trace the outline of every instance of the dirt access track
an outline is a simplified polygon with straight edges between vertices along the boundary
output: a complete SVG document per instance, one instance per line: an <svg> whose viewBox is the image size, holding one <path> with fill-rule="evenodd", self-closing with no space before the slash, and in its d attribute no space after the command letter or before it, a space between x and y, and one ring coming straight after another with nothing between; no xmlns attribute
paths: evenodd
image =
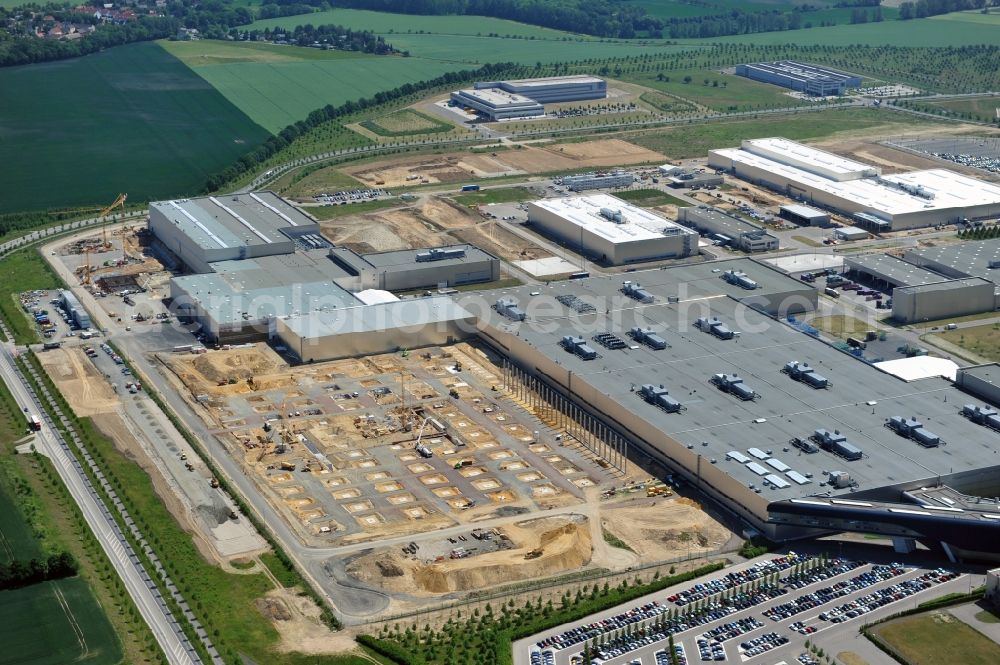
<svg viewBox="0 0 1000 665"><path fill-rule="evenodd" d="M574 143L522 145L490 154L462 152L388 160L344 169L345 173L373 187L395 187L433 183L457 183L470 179L576 170L589 167L604 167L651 163L661 163L667 159L664 155L619 139L604 139Z"/></svg>
<svg viewBox="0 0 1000 665"><path fill-rule="evenodd" d="M83 417L116 412L120 403L118 396L101 374L80 348L60 348L42 352L37 355L46 372L77 415Z"/></svg>

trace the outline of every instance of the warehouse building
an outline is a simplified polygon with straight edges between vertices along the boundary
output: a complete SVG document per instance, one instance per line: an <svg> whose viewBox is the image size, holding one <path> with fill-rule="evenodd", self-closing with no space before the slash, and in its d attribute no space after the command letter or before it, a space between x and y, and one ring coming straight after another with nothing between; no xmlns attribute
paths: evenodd
<svg viewBox="0 0 1000 665"><path fill-rule="evenodd" d="M616 170L611 172L588 173L568 176L556 180L557 184L561 184L571 191L577 192L595 189L609 189L629 187L636 181L632 173L622 170Z"/></svg>
<svg viewBox="0 0 1000 665"><path fill-rule="evenodd" d="M1000 187L945 169L936 169L883 176L878 168L779 138L744 140L740 148L709 151L709 165L726 170L748 181L764 185L790 197L852 216L856 225L875 232L887 232L1000 215Z"/></svg>
<svg viewBox="0 0 1000 665"><path fill-rule="evenodd" d="M271 320L273 338L282 344L302 362L312 362L344 357L378 354L403 348L407 349L433 345L451 344L474 335L476 330L474 317L448 296L436 296L341 308L329 308L324 310L277 317Z"/></svg>
<svg viewBox="0 0 1000 665"><path fill-rule="evenodd" d="M682 207L678 209L678 221L687 226L694 228L703 234L732 247L748 253L777 250L779 246L779 239L762 228L712 207L701 205L700 206Z"/></svg>
<svg viewBox="0 0 1000 665"><path fill-rule="evenodd" d="M505 385L527 402L549 402L568 415L576 436L610 459L623 449L639 451L743 521L746 527L779 541L844 530L889 535L904 549L916 539L955 555L998 550L1000 513L995 504L934 511L934 493L961 492L983 496L1000 496L1000 463L994 454L996 432L960 413L972 399L946 379L930 378L906 382L748 306L752 294L791 301L807 288L775 270L746 259L629 274L642 285L643 299L624 296L622 277L608 277L499 290L485 295L514 303L525 320L486 310L479 320L479 335L503 360ZM919 440L886 427L891 418L915 415L926 427ZM577 313L587 311L587 354L565 339L579 339ZM750 292L723 277L737 272L752 278L758 287ZM813 367L816 381L795 380L791 367ZM813 438L822 443L800 447L791 443ZM788 308L774 301L776 312Z"/></svg>
<svg viewBox="0 0 1000 665"><path fill-rule="evenodd" d="M817 96L825 96L844 95L849 89L861 87L862 77L827 68L798 62L785 60L781 61L736 65L737 75Z"/></svg>
<svg viewBox="0 0 1000 665"><path fill-rule="evenodd" d="M833 234L834 239L844 241L851 241L864 240L870 238L871 234L863 229L847 226L849 227L839 227L834 229Z"/></svg>
<svg viewBox="0 0 1000 665"><path fill-rule="evenodd" d="M84 330L91 328L92 324L89 315L77 298L70 290L62 290L59 295L59 300L61 305L66 312L73 324L77 329Z"/></svg>
<svg viewBox="0 0 1000 665"><path fill-rule="evenodd" d="M831 223L831 217L829 213L802 205L793 204L791 205L781 205L779 209L779 216L785 219L802 226L825 226Z"/></svg>
<svg viewBox="0 0 1000 665"><path fill-rule="evenodd" d="M845 257L844 264L845 274L856 279L872 282L883 288L913 286L937 283L948 278L922 268L892 255L874 253L855 256Z"/></svg>
<svg viewBox="0 0 1000 665"><path fill-rule="evenodd" d="M998 305L995 284L977 277L970 277L895 288L892 293L892 308L893 318L902 323L917 323L991 311Z"/></svg>
<svg viewBox="0 0 1000 665"><path fill-rule="evenodd" d="M681 172L667 177L667 183L671 187L676 189L707 188L716 187L722 185L724 181L723 177L714 173L694 172L681 171Z"/></svg>
<svg viewBox="0 0 1000 665"><path fill-rule="evenodd" d="M587 75L569 75L561 76L504 81L480 82L474 85L475 89L496 89L526 97L543 104L599 99L604 99L607 95L607 84L605 80Z"/></svg>
<svg viewBox="0 0 1000 665"><path fill-rule="evenodd" d="M209 272L211 262L243 259L291 253L296 249L296 237L320 233L315 221L270 191L244 194L154 202L149 205L149 229L168 250L178 257L185 267L194 272Z"/></svg>
<svg viewBox="0 0 1000 665"><path fill-rule="evenodd" d="M991 240L973 241L968 240L957 243L926 248L908 250L903 257L906 261L949 277L979 277L1000 285L1000 238Z"/></svg>
<svg viewBox="0 0 1000 665"><path fill-rule="evenodd" d="M482 114L491 121L497 121L518 118L535 117L544 115L544 107L540 103L522 95L516 94L493 88L486 89L464 89L450 93L452 104L466 108L470 108Z"/></svg>
<svg viewBox="0 0 1000 665"><path fill-rule="evenodd" d="M347 248L339 247L331 250L331 257L346 271L358 279L359 288L398 291L419 288L429 288L452 287L480 282L488 282L500 279L500 258L470 244L462 244L428 249L389 251L360 255Z"/></svg>
<svg viewBox="0 0 1000 665"><path fill-rule="evenodd" d="M620 265L651 260L684 258L698 253L697 233L657 214L631 205L610 195L598 194L586 196L539 200L526 204L528 221L544 233L556 238L584 254L609 265Z"/></svg>

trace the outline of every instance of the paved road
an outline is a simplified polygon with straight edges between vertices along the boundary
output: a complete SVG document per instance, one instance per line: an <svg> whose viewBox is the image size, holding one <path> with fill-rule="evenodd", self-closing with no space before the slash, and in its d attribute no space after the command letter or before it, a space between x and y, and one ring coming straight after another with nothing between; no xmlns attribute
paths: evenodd
<svg viewBox="0 0 1000 665"><path fill-rule="evenodd" d="M705 625L692 628L675 636L675 642L684 646L689 665L701 664L697 641L704 632L720 624L733 622L752 615L765 626L723 643L726 651L726 661L710 661L730 663L750 662L762 665L772 665L780 662L795 663L798 655L806 651L804 644L806 639L832 653L847 650L859 651L871 665L891 665L893 661L876 649L870 647L865 639L857 640L859 627L863 624L914 606L918 603L952 592L967 592L971 587L982 583L984 576L979 574L966 574L880 608L869 614L837 624L819 620L820 613L888 586L917 577L928 569L920 568L843 597L788 619L774 621L762 615L764 610L839 581L848 579L872 568L870 563L854 570L791 592L753 608L741 611ZM516 642L514 646L514 665L527 665L531 649L539 639L593 621L597 621L654 600L664 603L667 596L692 586L696 581L691 581L542 633ZM789 637L790 643L759 656L746 658L739 652L738 644L771 631ZM664 641L606 661L607 665L625 665L638 658L643 665L652 665L655 661L653 653L667 647ZM555 665L569 665L571 657L580 653L583 645L556 652ZM818 627L818 632L805 636L790 630L787 625L797 621ZM730 571L748 567L760 559L708 575L706 579L715 579Z"/></svg>
<svg viewBox="0 0 1000 665"><path fill-rule="evenodd" d="M60 435L46 422L36 438L36 449L51 459L55 468L111 562L143 618L150 627L156 640L172 665L193 665L201 662L161 597L155 585L141 565L105 506L100 500L78 462L70 454ZM45 414L41 405L26 388L14 366L11 346L4 343L0 357L0 375L20 407L37 414Z"/></svg>

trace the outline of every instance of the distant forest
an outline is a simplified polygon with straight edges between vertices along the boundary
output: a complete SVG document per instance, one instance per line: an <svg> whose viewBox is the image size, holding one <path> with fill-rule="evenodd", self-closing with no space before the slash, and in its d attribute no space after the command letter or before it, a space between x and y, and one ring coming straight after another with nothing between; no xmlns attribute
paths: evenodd
<svg viewBox="0 0 1000 665"><path fill-rule="evenodd" d="M819 8L806 4L790 9L749 12L738 9L727 10L719 7L719 14L688 17L661 18L650 16L642 7L619 0L335 0L334 5L339 7L421 15L480 15L522 22L564 31L601 37L624 38L646 37L657 38L702 38L807 28L809 12ZM917 0L913 2L904 2L900 9L900 19L919 18L956 11L982 8L987 0ZM842 0L837 7L874 7L870 20L880 21L879 0ZM869 21L868 13L856 12L851 15L853 23ZM690 4L704 4L694 0Z"/></svg>

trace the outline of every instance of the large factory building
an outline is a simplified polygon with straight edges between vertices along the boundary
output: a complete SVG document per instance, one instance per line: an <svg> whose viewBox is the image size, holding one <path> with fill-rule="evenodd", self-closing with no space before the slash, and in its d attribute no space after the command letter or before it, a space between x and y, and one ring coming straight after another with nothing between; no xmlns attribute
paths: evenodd
<svg viewBox="0 0 1000 665"><path fill-rule="evenodd" d="M786 60L751 64L738 64L735 71L737 75L760 81L777 85L814 96L826 96L843 95L851 88L861 87L862 81L860 76L818 66Z"/></svg>
<svg viewBox="0 0 1000 665"><path fill-rule="evenodd" d="M875 232L887 232L1000 215L1000 187L945 169L938 169L883 175L878 168L780 138L744 140L739 148L710 150L708 162L711 167L726 170L748 181L765 185L790 197L852 216L857 225Z"/></svg>
<svg viewBox="0 0 1000 665"><path fill-rule="evenodd" d="M675 259L698 254L698 233L649 211L631 205L610 195L599 194L586 196L539 200L526 204L529 222L545 233L556 238L584 254L604 263L618 265L661 259Z"/></svg>
<svg viewBox="0 0 1000 665"><path fill-rule="evenodd" d="M498 290L485 295L499 305L479 318L479 337L504 358L504 382L524 400L552 403L591 433L580 440L604 442L612 452L635 448L770 539L786 540L846 530L890 536L906 552L916 539L953 556L995 554L1000 537L1000 508L994 500L969 500L969 496L1000 496L1000 462L994 454L1000 418L987 403L997 395L996 380L967 381L966 393L946 379L930 377L907 382L788 325L749 300L760 297L779 318L790 302L806 307L816 290L749 258L629 274L642 288L618 276ZM482 310L471 293L458 300L467 310ZM582 334L580 314L585 311L587 330Z"/></svg>
<svg viewBox="0 0 1000 665"><path fill-rule="evenodd" d="M493 121L544 115L544 104L600 99L607 97L607 84L603 79L584 75L567 76L505 81L489 81L476 83L472 89L464 89L451 93L451 102L455 105L474 109Z"/></svg>

